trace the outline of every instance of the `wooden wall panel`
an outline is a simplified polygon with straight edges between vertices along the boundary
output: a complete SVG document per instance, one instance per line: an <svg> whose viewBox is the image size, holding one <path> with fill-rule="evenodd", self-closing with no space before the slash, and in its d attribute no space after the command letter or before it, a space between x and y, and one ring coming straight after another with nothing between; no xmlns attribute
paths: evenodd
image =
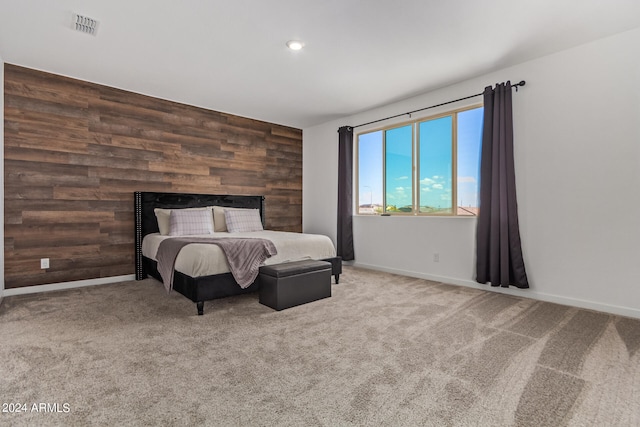
<svg viewBox="0 0 640 427"><path fill-rule="evenodd" d="M267 229L300 232L302 227L302 134L301 130L171 102L12 65L5 63L5 288L11 288L134 273L133 191L165 191L224 194L265 195ZM50 258L50 269L40 270L40 258Z"/></svg>

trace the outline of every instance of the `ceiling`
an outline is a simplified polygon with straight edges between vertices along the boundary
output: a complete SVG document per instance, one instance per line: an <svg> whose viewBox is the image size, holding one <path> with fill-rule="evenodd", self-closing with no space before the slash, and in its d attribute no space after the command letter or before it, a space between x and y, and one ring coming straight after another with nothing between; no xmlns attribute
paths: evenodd
<svg viewBox="0 0 640 427"><path fill-rule="evenodd" d="M133 0L0 0L0 56L5 62L55 73L148 95L261 120L303 128L393 102L613 34L640 27L640 0L395 0ZM95 37L71 29L74 12L100 21ZM285 44L289 39L301 39L307 46L300 52L289 51Z"/></svg>

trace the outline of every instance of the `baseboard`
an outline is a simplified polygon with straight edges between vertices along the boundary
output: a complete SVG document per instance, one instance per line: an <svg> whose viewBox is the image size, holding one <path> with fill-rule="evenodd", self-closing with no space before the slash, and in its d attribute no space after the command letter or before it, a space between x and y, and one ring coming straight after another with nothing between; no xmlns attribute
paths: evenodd
<svg viewBox="0 0 640 427"><path fill-rule="evenodd" d="M377 266L364 263L354 262L352 265L356 267L429 280L449 284L459 285L482 290L489 291L526 298L575 307L593 310L618 315L636 318L640 318L640 310L632 308L599 303L591 301L565 297L556 295L536 292L530 289L506 288L496 287L480 284L474 281L447 277L384 267Z"/></svg>
<svg viewBox="0 0 640 427"><path fill-rule="evenodd" d="M5 297L27 294L62 290L74 288L113 283L135 280L135 275L131 274L132 275L127 275L108 277L104 278L83 280L57 283L42 285L31 286L16 288L5 289L2 296Z"/></svg>

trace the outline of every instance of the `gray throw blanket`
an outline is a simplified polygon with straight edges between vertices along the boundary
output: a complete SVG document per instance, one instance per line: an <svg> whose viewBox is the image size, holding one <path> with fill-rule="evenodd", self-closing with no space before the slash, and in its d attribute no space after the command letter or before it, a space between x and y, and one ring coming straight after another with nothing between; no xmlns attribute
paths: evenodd
<svg viewBox="0 0 640 427"><path fill-rule="evenodd" d="M268 258L278 253L275 246L270 240L258 238L203 238L177 237L163 240L160 244L156 255L157 269L163 280L164 285L168 293L172 289L175 261L181 249L188 244L199 243L213 244L218 245L226 256L232 275L241 288L245 288L252 284L258 275L260 265Z"/></svg>

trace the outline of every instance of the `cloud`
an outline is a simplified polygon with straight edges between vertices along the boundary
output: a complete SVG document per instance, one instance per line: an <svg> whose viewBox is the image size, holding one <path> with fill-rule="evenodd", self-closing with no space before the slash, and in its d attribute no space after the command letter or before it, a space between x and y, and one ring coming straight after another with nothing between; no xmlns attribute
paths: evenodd
<svg viewBox="0 0 640 427"><path fill-rule="evenodd" d="M433 190L434 189L441 190L445 187L441 184L436 184L432 185Z"/></svg>
<svg viewBox="0 0 640 427"><path fill-rule="evenodd" d="M396 187L395 190L397 192L404 193L405 190L404 187Z"/></svg>
<svg viewBox="0 0 640 427"><path fill-rule="evenodd" d="M406 180L410 178L407 176L403 176L395 178L397 180Z"/></svg>
<svg viewBox="0 0 640 427"><path fill-rule="evenodd" d="M420 181L420 182L422 185L429 186L435 184L435 181L429 178L425 178Z"/></svg>
<svg viewBox="0 0 640 427"><path fill-rule="evenodd" d="M468 176L462 177L459 176L458 179L458 183L475 183L477 182L475 178L475 177Z"/></svg>

